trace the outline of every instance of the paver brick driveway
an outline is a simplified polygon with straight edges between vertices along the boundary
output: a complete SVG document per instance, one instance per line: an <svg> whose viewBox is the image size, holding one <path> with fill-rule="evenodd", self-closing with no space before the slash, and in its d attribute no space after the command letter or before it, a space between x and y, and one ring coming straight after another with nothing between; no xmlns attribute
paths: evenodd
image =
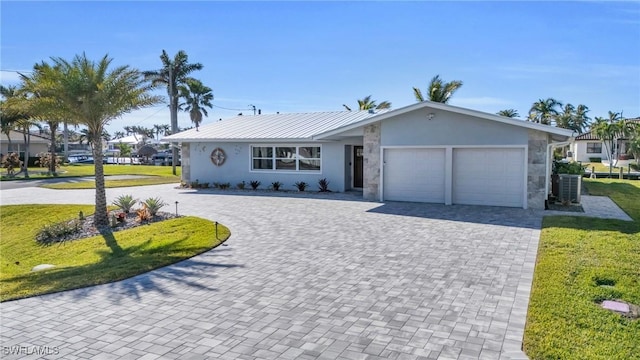
<svg viewBox="0 0 640 360"><path fill-rule="evenodd" d="M356 201L357 197L340 194L305 198L297 196L226 195L219 193L202 193L173 189L174 184L130 189L107 189L108 201L125 192L140 198L159 196L171 204L178 200L180 212L216 220L230 227L232 234L228 245L166 268L120 282L0 304L3 351L12 346L47 346L60 352L47 358L240 359L397 359L429 358L492 359L523 356L520 349L538 240L541 217L539 213L518 209ZM60 191L31 188L2 191L2 204L19 203L26 193L30 202L93 203L93 190Z"/></svg>

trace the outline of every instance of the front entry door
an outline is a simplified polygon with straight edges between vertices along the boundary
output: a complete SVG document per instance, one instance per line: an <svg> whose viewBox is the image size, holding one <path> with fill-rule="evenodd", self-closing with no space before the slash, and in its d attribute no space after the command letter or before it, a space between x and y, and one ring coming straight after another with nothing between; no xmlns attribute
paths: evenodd
<svg viewBox="0 0 640 360"><path fill-rule="evenodd" d="M353 146L354 152L354 175L353 182L354 180L353 188L363 188L363 146Z"/></svg>

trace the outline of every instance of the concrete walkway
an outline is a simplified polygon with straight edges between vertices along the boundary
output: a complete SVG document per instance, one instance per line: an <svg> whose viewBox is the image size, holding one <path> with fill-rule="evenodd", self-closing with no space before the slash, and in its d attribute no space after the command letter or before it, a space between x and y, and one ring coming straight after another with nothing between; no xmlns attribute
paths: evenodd
<svg viewBox="0 0 640 360"><path fill-rule="evenodd" d="M224 223L233 231L229 244L186 261L116 283L9 302L0 304L3 358L23 358L30 350L50 350L48 358L81 359L398 359L504 359L525 357L520 350L543 212L507 208L364 202L353 194L308 195L250 192L199 192L178 189L173 184L123 189L107 189L108 202L121 194L132 194L138 198L160 196L174 212L176 200L181 214L195 215ZM65 191L33 188L1 191L2 204L33 203L93 203L94 190ZM18 355L8 355L11 350L23 351Z"/></svg>

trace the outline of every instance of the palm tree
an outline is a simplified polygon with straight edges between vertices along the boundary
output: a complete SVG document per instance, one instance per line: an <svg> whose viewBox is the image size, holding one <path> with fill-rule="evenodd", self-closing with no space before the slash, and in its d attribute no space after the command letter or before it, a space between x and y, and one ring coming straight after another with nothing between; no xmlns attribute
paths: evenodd
<svg viewBox="0 0 640 360"><path fill-rule="evenodd" d="M391 102L385 101L380 102L382 103L376 104L376 100L371 99L372 95L365 96L365 98L357 100L358 106L358 110L376 110L391 109ZM344 104L343 105L347 111L351 111L350 107Z"/></svg>
<svg viewBox="0 0 640 360"><path fill-rule="evenodd" d="M121 116L126 113L159 103L163 99L150 94L152 87L144 80L139 71L126 66L111 68L112 59L106 55L97 62L87 59L86 54L76 55L70 62L61 58L52 58L56 71L50 83L69 118L83 125L87 126L88 134L92 135L92 143L95 173L95 215L94 222L97 227L104 227L108 224L101 137L96 134L103 134L105 126L110 121Z"/></svg>
<svg viewBox="0 0 640 360"><path fill-rule="evenodd" d="M0 94L6 99L2 103L2 123L4 130L9 131L14 128L19 129L22 133L25 146L24 149L24 161L20 172L24 172L24 177L29 179L28 167L28 163L30 155L29 151L31 135L30 129L34 126L38 126L38 124L27 111L25 104L27 100L25 95L20 88L13 86L4 86L0 85Z"/></svg>
<svg viewBox="0 0 640 360"><path fill-rule="evenodd" d="M81 145L85 142L89 145L91 149L93 149L93 145L95 141L99 141L102 144L103 141L109 141L111 137L110 136L106 129L103 129L103 131L100 137L96 137L91 133L89 129L81 129L80 132L79 138L78 140Z"/></svg>
<svg viewBox="0 0 640 360"><path fill-rule="evenodd" d="M584 132L587 128L591 119L586 113L590 111L588 107L582 104L581 104L576 107L574 114L573 124L572 129L573 129L580 133Z"/></svg>
<svg viewBox="0 0 640 360"><path fill-rule="evenodd" d="M64 120L64 114L61 105L56 97L55 90L47 83L54 75L57 70L44 62L40 64L35 64L31 75L19 74L22 82L22 86L21 90L26 96L23 103L26 107L28 112L35 118L43 122L48 126L51 143L50 144L50 150L49 173L56 176L56 150L57 132L59 124Z"/></svg>
<svg viewBox="0 0 640 360"><path fill-rule="evenodd" d="M431 80L428 86L428 100L435 102L446 103L450 100L451 96L463 85L463 82L459 80L455 80L450 82L445 82L436 74ZM417 101L419 102L426 101L420 89L416 87L413 87L414 95Z"/></svg>
<svg viewBox="0 0 640 360"><path fill-rule="evenodd" d="M573 124L575 108L572 104L568 103L564 107L562 111L558 113L555 117L555 122L557 127L567 129L571 129Z"/></svg>
<svg viewBox="0 0 640 360"><path fill-rule="evenodd" d="M620 113L608 111L609 119L596 118L596 123L593 129L595 133L604 143L609 161L609 177L612 178L612 170L615 160L617 163L617 156L614 156L614 146L618 138L627 136L631 134L632 128L627 121L622 120Z"/></svg>
<svg viewBox="0 0 640 360"><path fill-rule="evenodd" d="M559 113L556 107L562 106L562 103L552 98L547 98L546 100L540 99L536 102L534 102L529 112L528 121L530 121L547 125L551 125L552 122Z"/></svg>
<svg viewBox="0 0 640 360"><path fill-rule="evenodd" d="M212 108L211 100L212 101L214 97L211 88L203 85L201 81L194 79L188 79L186 82L186 86L180 86L180 96L184 99L184 103L180 103L180 107L185 106L184 110L189 112L191 121L194 123L197 132L202 119L203 115L208 117L208 114L205 108Z"/></svg>
<svg viewBox="0 0 640 360"><path fill-rule="evenodd" d="M122 131L116 131L115 133L114 131L113 137L114 139L118 139L123 138L126 136L124 132Z"/></svg>
<svg viewBox="0 0 640 360"><path fill-rule="evenodd" d="M517 110L513 109L503 109L505 110L501 110L496 114L498 115L511 118L515 118L519 116L519 114Z"/></svg>
<svg viewBox="0 0 640 360"><path fill-rule="evenodd" d="M172 60L164 49L160 57L163 67L159 70L143 72L145 79L150 80L153 86L161 85L166 86L169 98L169 102L171 122L171 131L173 134L177 133L178 127L178 123L177 116L179 100L179 86L186 84L187 79L190 79L189 74L197 70L201 70L204 66L200 63L188 64L188 55L182 50L178 51ZM178 159L178 153L177 144L174 143L172 147L172 156L173 154L172 168L173 174L176 175L176 166Z"/></svg>

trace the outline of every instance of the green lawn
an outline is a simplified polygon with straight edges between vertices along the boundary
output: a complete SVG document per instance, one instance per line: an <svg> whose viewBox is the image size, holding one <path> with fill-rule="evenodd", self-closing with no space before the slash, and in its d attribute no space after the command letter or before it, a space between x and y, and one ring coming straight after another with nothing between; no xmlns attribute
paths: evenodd
<svg viewBox="0 0 640 360"><path fill-rule="evenodd" d="M179 179L181 167L177 167L177 176L172 175L172 166L133 165L117 165L109 164L104 166L104 175L138 175L159 176L174 177ZM57 177L65 177L94 176L94 164L75 164L61 166L58 170L59 172ZM38 167L28 168L31 179L40 179L51 178L51 176L46 174L47 169ZM6 170L2 169L0 173L2 181L11 180L6 178ZM17 179L24 179L20 175Z"/></svg>
<svg viewBox="0 0 640 360"><path fill-rule="evenodd" d="M180 183L180 178L172 176L154 176L144 178L112 180L105 178L105 188L129 187L136 186L153 185L173 183ZM55 189L95 189L95 181L82 181L80 182L61 183L40 185L40 187Z"/></svg>
<svg viewBox="0 0 640 360"><path fill-rule="evenodd" d="M150 270L180 261L216 247L230 236L229 230L222 225L218 225L218 241L215 235L215 225L210 221L194 217L184 217L164 221L116 232L111 236L98 236L45 247L38 245L34 240L37 232L43 225L76 218L80 210L89 215L94 210L92 205L17 205L13 206L0 206L2 221L0 241L0 301L32 296L111 282L131 277ZM32 267L40 264L54 264L57 268L39 272L31 272Z"/></svg>
<svg viewBox="0 0 640 360"><path fill-rule="evenodd" d="M597 302L608 299L618 299L640 305L640 181L605 179L594 180L584 179L590 195L607 195L633 218L633 222L564 216L560 217L548 217L544 218L524 339L524 350L531 359L640 359L640 320L631 320L601 308Z"/></svg>

